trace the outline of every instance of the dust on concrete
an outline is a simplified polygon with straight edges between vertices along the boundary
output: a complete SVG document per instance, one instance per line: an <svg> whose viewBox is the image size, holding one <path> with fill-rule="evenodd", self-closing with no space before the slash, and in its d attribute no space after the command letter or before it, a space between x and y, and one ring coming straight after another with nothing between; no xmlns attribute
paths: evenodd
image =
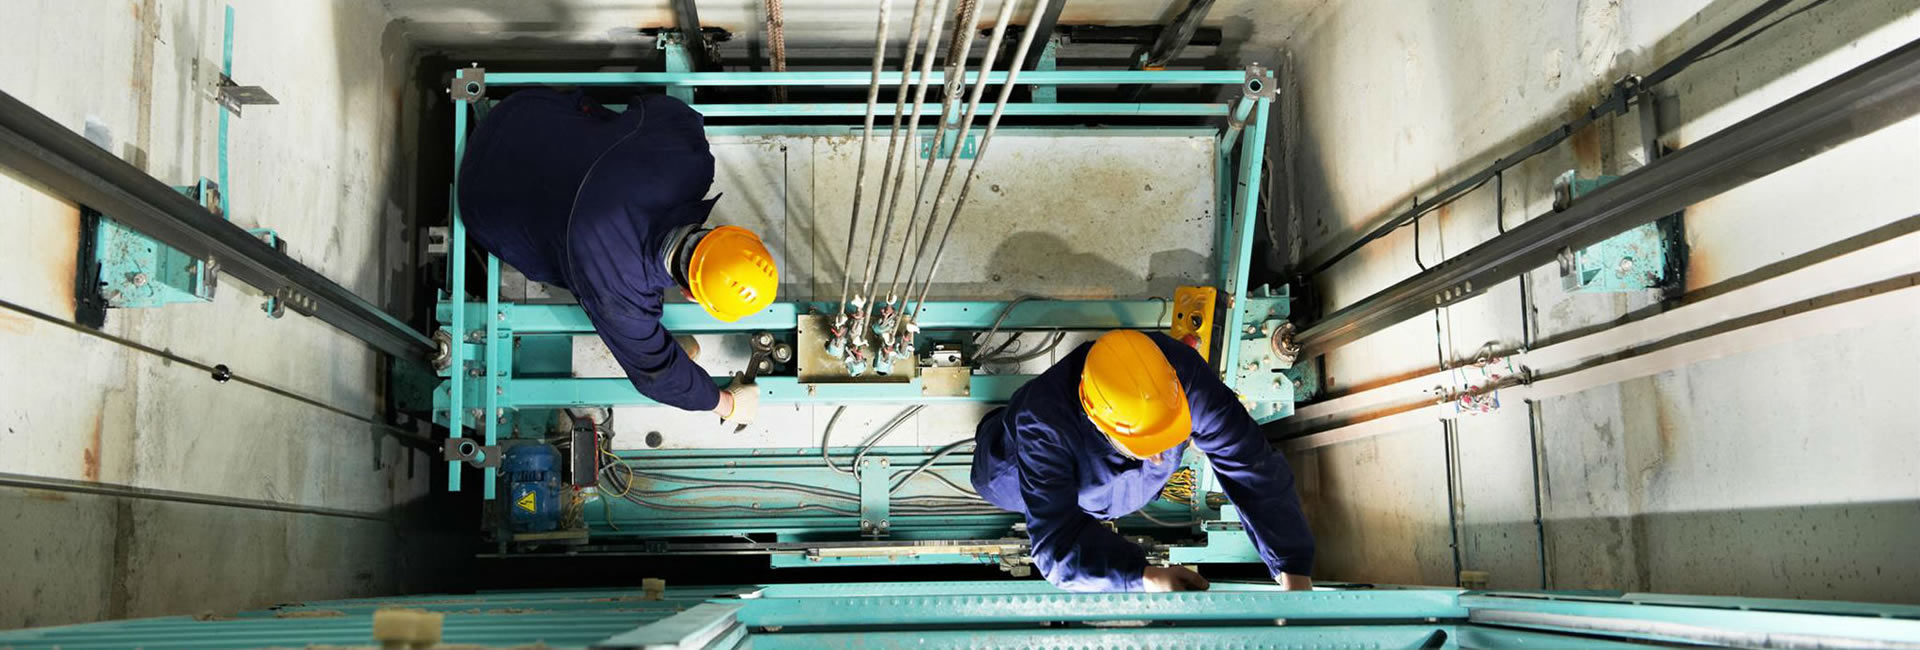
<svg viewBox="0 0 1920 650"><path fill-rule="evenodd" d="M303 619L326 618L342 618L348 616L345 612L338 610L318 609L314 610L282 611L276 612L274 617L282 619Z"/></svg>

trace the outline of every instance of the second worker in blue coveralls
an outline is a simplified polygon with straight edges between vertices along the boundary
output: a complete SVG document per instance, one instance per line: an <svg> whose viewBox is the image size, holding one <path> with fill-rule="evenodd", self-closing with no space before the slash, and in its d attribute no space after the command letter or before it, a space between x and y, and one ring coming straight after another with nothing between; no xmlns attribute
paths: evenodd
<svg viewBox="0 0 1920 650"><path fill-rule="evenodd" d="M1189 442L1206 455L1228 498L1238 508L1247 533L1275 580L1287 589L1309 589L1314 546L1286 460L1275 451L1235 395L1192 348L1164 335L1121 330L1079 347L1014 393L1006 407L990 413L978 426L971 481L982 497L999 507L1025 515L1035 564L1053 585L1076 591L1178 591L1207 589L1208 581L1186 568L1149 566L1141 549L1101 523L1139 510L1153 500L1168 482Z"/></svg>
<svg viewBox="0 0 1920 650"><path fill-rule="evenodd" d="M625 112L615 113L580 93L529 89L513 94L494 107L469 138L457 181L461 217L474 241L532 279L572 291L597 332L639 392L660 403L688 410L710 410L738 424L750 423L757 408L758 390L738 380L722 391L661 324L665 291L676 287L721 321L734 321L767 308L773 302L779 276L772 255L753 232L734 226L708 227L706 223L718 197L705 199L716 173L700 114L675 98L659 95L636 96Z"/></svg>

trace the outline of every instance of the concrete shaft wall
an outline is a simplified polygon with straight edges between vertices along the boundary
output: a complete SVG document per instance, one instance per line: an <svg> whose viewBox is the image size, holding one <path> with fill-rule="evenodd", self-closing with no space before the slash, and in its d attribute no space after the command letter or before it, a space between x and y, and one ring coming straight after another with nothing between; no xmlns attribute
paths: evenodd
<svg viewBox="0 0 1920 650"><path fill-rule="evenodd" d="M1845 332L1750 352L1536 403L1509 402L1495 413L1458 419L1458 476L1450 499L1442 423L1299 454L1321 547L1321 577L1451 585L1457 569L1489 572L1492 587L1585 588L1919 602L1920 560L1908 541L1920 526L1920 430L1911 407L1920 373L1920 313L1895 313ZM1300 247L1310 253L1344 245L1367 228L1486 164L1589 106L1624 75L1648 72L1759 3L1747 0L1414 3L1349 0L1313 12L1292 39L1303 121L1296 147ZM1688 209L1683 220L1692 256L1686 288L1705 287L1920 212L1920 121L1909 120ZM1703 61L1659 89L1663 145L1679 148L1920 36L1920 12L1910 1L1862 0L1821 4L1725 53ZM1555 268L1533 271L1527 300L1514 280L1465 303L1405 322L1326 356L1326 370L1335 394L1472 358L1484 345L1520 347L1523 315L1537 323L1535 342L1550 342L1658 303L1655 293L1565 295ZM1626 173L1644 164L1637 114L1601 122L1504 176L1506 226L1548 211L1552 177L1570 168L1585 176ZM1348 258L1318 279L1331 311L1418 272L1414 229L1405 227ZM1428 266L1497 235L1494 184L1421 219L1417 255Z"/></svg>
<svg viewBox="0 0 1920 650"><path fill-rule="evenodd" d="M0 89L76 131L94 130L113 153L171 185L216 176L217 109L209 90L221 65L224 6L236 7L235 80L265 86L281 104L251 108L231 122L230 215L237 225L278 229L291 255L377 304L412 243L398 228L412 161L398 145L409 47L377 3L180 0L44 1L8 1L0 37ZM0 471L383 513L425 493L428 460L354 420L237 382L219 385L199 370L11 311L0 315ZM0 627L54 624L111 617L230 611L297 599L375 595L399 590L396 532L376 521L0 488ZM267 319L257 291L228 281L212 303L109 312L104 331L243 375L354 413L372 415L379 406L376 354L356 340L306 316ZM0 298L63 319L73 319L78 208L16 176L4 175L0 188Z"/></svg>

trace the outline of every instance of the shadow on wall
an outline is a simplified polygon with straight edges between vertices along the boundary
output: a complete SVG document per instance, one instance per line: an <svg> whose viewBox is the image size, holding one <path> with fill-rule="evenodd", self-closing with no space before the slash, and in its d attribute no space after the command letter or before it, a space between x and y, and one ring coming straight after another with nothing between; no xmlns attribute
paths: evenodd
<svg viewBox="0 0 1920 650"><path fill-rule="evenodd" d="M1909 500L1706 511L1638 514L1618 517L1548 518L1546 524L1551 586L1558 589L1606 589L1756 597L1803 598L1920 604L1920 556L1912 553L1911 532L1920 529L1920 501ZM1514 535L1534 536L1531 522L1465 523L1465 527L1498 528ZM1535 576L1502 579L1495 575L1495 585L1534 586Z"/></svg>
<svg viewBox="0 0 1920 650"><path fill-rule="evenodd" d="M1911 531L1920 530L1920 499L1591 516L1591 510L1610 507L1585 500L1577 487L1571 493L1550 495L1540 528L1520 511L1477 509L1470 499L1458 524L1461 570L1486 572L1492 589L1584 589L1777 598L1798 598L1920 604L1920 556L1911 552ZM1438 477L1388 479L1389 485L1362 492L1338 487L1376 472L1393 471L1357 446L1334 458L1322 455L1327 449L1290 456L1309 521L1320 544L1314 577L1324 580L1405 584L1454 585L1454 561L1444 487L1427 484ZM1382 500L1370 499L1385 492L1399 496ZM1644 507L1619 503L1621 510ZM1548 569L1539 570L1543 553Z"/></svg>
<svg viewBox="0 0 1920 650"><path fill-rule="evenodd" d="M939 272L942 278L965 277L970 281L936 282L929 294L929 300L1011 299L1025 294L1057 299L1117 299L1171 297L1177 286L1205 284L1209 262L1205 255L1188 249L1169 249L1150 254L1145 277L1100 255L1080 251L1059 235L1040 231L1024 231L1007 235L984 265L963 269L951 246Z"/></svg>
<svg viewBox="0 0 1920 650"><path fill-rule="evenodd" d="M1563 90L1556 71L1544 88L1489 88L1469 82L1446 87L1447 95L1403 98L1414 102L1403 115L1439 114L1462 117L1440 133L1421 129L1415 124L1355 124L1325 98L1350 92L1351 84L1390 83L1396 73L1385 72L1379 78L1334 80L1326 77L1327 61L1352 44L1314 42L1317 33L1324 39L1365 38L1368 30L1337 31L1342 13L1367 10L1367 2L1337 5L1314 32L1303 32L1295 46L1303 75L1304 118L1307 122L1296 150L1301 211L1294 226L1306 241L1305 250L1322 256L1408 208L1416 194L1425 197L1533 140L1599 101L1625 74L1648 74L1754 6L1750 0L1712 0L1681 26L1647 46L1622 50L1617 40L1626 36L1620 9L1598 13L1569 9L1549 9L1556 21L1537 28L1565 34L1570 79ZM1734 99L1742 90L1764 86L1912 10L1900 2L1845 2L1827 4L1788 21L1739 47L1752 54L1794 48L1790 56L1718 56L1686 71L1669 84L1684 84L1683 112L1691 117L1710 113ZM1529 90L1562 96L1561 110L1543 109L1539 118L1498 127L1507 137L1474 153L1462 152L1445 163L1452 166L1408 188L1369 188L1341 175L1355 171L1337 167L1332 153L1343 149L1349 128L1407 133L1392 149L1371 154L1400 160L1410 151L1477 138L1485 123L1463 119L1493 111L1488 101L1524 101ZM1532 81L1545 62L1502 57L1485 32L1511 23L1511 14L1502 13L1482 20L1446 20L1437 17L1419 24L1422 33L1398 37L1402 44L1432 44L1426 51L1446 55L1425 61L1409 52L1405 74L1416 75L1523 67ZM1368 196L1370 214L1343 213L1355 196ZM1476 5L1435 5L1433 11L1473 11ZM1455 34L1445 28L1458 25L1478 30ZM1544 156L1563 155L1569 143Z"/></svg>

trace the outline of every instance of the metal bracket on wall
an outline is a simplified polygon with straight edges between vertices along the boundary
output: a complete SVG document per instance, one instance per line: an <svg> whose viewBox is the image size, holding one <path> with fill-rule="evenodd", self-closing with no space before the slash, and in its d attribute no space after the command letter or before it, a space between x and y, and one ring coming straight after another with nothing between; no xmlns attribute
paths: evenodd
<svg viewBox="0 0 1920 650"><path fill-rule="evenodd" d="M1255 63L1247 65L1246 72L1246 79L1243 86L1244 96L1248 99L1274 99L1277 95L1277 85L1270 70L1259 64Z"/></svg>
<svg viewBox="0 0 1920 650"><path fill-rule="evenodd" d="M456 101L472 103L484 100L486 87L485 76L485 69L476 64L469 67L457 70L449 92L452 99Z"/></svg>
<svg viewBox="0 0 1920 650"><path fill-rule="evenodd" d="M255 234L263 242L284 254L286 250L286 241L280 237L276 230L269 228L248 229L248 232ZM275 296L269 295L260 307L269 318L278 319L284 315L286 305L281 299Z"/></svg>
<svg viewBox="0 0 1920 650"><path fill-rule="evenodd" d="M242 107L249 105L278 105L277 99L261 86L239 85L223 73L218 76L215 96L218 103L236 117L242 116Z"/></svg>
<svg viewBox="0 0 1920 650"><path fill-rule="evenodd" d="M97 286L108 308L151 308L174 304L211 302L217 287L217 269L206 260L197 259L118 222L112 216L85 211L91 214L94 257L81 270L92 276L80 279L84 285ZM194 185L176 186L175 191L197 202L216 216L224 213L219 185L204 178Z"/></svg>
<svg viewBox="0 0 1920 650"><path fill-rule="evenodd" d="M1634 292L1672 287L1684 277L1685 249L1682 212L1677 212L1629 229L1599 243L1579 249L1563 248L1556 258L1563 288L1567 292L1600 293ZM1588 179L1579 178L1573 170L1568 170L1553 180L1554 211L1565 211L1581 198L1618 178L1611 175Z"/></svg>
<svg viewBox="0 0 1920 650"><path fill-rule="evenodd" d="M1232 309L1240 310L1243 327L1222 344L1237 346L1238 353L1233 367L1228 369L1229 382L1258 422L1265 423L1290 415L1294 398L1294 378L1283 372L1293 367L1300 350L1293 342L1294 325L1286 320L1290 312L1290 294L1284 286L1277 293L1266 284L1255 288Z"/></svg>
<svg viewBox="0 0 1920 650"><path fill-rule="evenodd" d="M862 536L878 538L888 536L891 528L890 515L890 483L891 479L890 458L862 458L858 467L860 510L860 526Z"/></svg>

